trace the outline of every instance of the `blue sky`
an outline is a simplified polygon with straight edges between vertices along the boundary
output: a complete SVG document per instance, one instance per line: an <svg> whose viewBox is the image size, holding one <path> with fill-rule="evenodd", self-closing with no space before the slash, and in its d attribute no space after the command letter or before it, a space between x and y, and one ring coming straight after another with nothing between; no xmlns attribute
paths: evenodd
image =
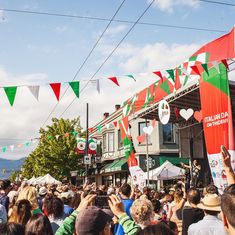
<svg viewBox="0 0 235 235"><path fill-rule="evenodd" d="M10 107L3 90L0 88L0 146L15 145L37 136L38 131L50 112L56 104L56 99L47 84L51 82L66 82L72 80L77 70L108 23L108 21L102 21L30 14L11 12L2 10L0 14L0 86L15 85L42 85L38 103L25 87L19 88L14 106ZM137 74L162 69L167 69L177 65L189 56L203 44L224 34L223 32L211 32L142 25L137 25L128 36L95 78L104 78L115 75L123 75L127 73ZM235 22L235 7L207 3L195 0L156 0L154 4L147 12L141 20L143 22L211 29L229 32ZM154 82L155 77L149 74L144 76L136 75L137 83L120 77L120 87L116 87L108 79L102 79L100 96L90 84L81 94L81 98L75 101L71 107L62 117L71 118L80 115L84 126L85 103L90 102L91 126L102 119L103 112L113 112L115 104L122 102L136 92ZM110 19L122 1L118 0L79 0L21 1L11 0L13 1L0 1L0 8L30 11L97 17ZM77 80L85 80L90 78L110 52L122 38L133 24L113 22L92 55L79 74ZM115 19L135 21L149 4L150 0L126 0ZM73 93L69 90L59 104L52 116L59 117L74 97ZM21 148L12 152L0 153L0 157L4 158L13 159L24 157L30 152L32 148L26 149ZM63 84L62 94L67 85ZM227 3L235 3L231 0L226 0ZM86 84L82 81L81 88Z"/></svg>

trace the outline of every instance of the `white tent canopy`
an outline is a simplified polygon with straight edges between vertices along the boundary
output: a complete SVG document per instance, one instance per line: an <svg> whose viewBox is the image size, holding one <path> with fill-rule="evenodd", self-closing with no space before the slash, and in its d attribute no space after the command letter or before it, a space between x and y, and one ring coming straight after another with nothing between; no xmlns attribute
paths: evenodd
<svg viewBox="0 0 235 235"><path fill-rule="evenodd" d="M52 177L50 174L46 174L45 176L41 176L37 178L34 177L29 180L28 183L31 184L35 184L33 185L37 184L41 185L46 184L61 184L61 182Z"/></svg>
<svg viewBox="0 0 235 235"><path fill-rule="evenodd" d="M150 171L149 172L149 179L152 180L165 180L179 178L183 177L185 173L185 170L172 164L172 163L166 160L161 166L157 168ZM147 171L145 174L145 179L147 179Z"/></svg>

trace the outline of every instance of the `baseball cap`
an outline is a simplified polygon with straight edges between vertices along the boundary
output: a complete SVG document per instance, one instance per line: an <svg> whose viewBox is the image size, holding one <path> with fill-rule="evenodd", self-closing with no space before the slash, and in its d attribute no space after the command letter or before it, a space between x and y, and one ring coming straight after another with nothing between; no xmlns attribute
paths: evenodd
<svg viewBox="0 0 235 235"><path fill-rule="evenodd" d="M109 214L108 214L103 210L99 208L94 206L91 206L79 212L78 216L77 216L75 228L76 229L76 233L80 235L96 235L100 233L104 228L106 224L112 220L112 216Z"/></svg>

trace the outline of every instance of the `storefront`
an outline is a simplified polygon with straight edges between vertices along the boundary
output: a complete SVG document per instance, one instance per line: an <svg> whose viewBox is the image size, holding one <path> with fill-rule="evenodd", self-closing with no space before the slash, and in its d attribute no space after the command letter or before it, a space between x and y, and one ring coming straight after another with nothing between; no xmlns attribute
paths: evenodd
<svg viewBox="0 0 235 235"><path fill-rule="evenodd" d="M102 184L107 186L112 185L119 186L127 181L129 173L126 159L122 158L123 159L117 159L115 160L111 163L103 167L100 172L100 176L102 180Z"/></svg>

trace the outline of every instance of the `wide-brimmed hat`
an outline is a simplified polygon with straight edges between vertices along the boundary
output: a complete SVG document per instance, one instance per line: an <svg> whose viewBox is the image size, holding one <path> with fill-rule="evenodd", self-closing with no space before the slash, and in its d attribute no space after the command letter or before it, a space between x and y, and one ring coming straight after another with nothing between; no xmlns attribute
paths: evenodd
<svg viewBox="0 0 235 235"><path fill-rule="evenodd" d="M217 212L221 211L221 202L220 197L216 194L206 194L204 198L202 199L201 203L198 204L197 207L204 210L215 211L219 211Z"/></svg>
<svg viewBox="0 0 235 235"><path fill-rule="evenodd" d="M82 235L88 235L99 234L104 228L106 224L112 220L112 216L107 213L108 212L94 206L91 206L81 211L80 212L77 217L75 227L77 234Z"/></svg>
<svg viewBox="0 0 235 235"><path fill-rule="evenodd" d="M39 190L39 195L42 196L46 195L47 193L47 188L45 187L41 187Z"/></svg>

